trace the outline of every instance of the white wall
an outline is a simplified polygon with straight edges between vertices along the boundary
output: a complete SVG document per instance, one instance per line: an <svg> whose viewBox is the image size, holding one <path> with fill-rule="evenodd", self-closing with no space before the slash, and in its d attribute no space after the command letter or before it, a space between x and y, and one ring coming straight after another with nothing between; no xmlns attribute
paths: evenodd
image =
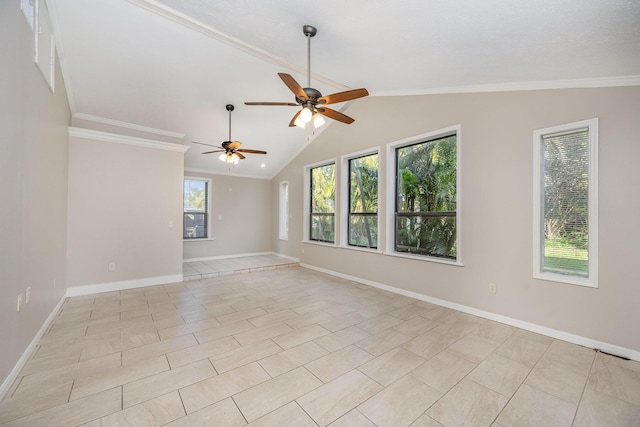
<svg viewBox="0 0 640 427"><path fill-rule="evenodd" d="M152 284L154 280L162 282L164 277L182 275L182 183L184 154L183 147L174 144L150 143L150 147L136 145L138 141L131 138L121 138L113 135L71 128L69 143L68 251L67 255L69 288L91 285L113 285L144 280ZM115 263L115 271L109 271L109 263ZM122 139L125 143L111 142L113 138Z"/></svg>
<svg viewBox="0 0 640 427"><path fill-rule="evenodd" d="M367 98L354 102L346 113L357 120L351 125L333 124L271 181L272 200L277 200L279 182L289 180L290 213L289 241L279 241L277 233L277 204L272 205L273 251L300 258L302 263L455 303L635 351L640 351L640 309L640 280L636 264L640 256L640 222L637 218L640 211L640 139L640 87L611 88ZM303 165L381 145L380 182L386 182L386 143L447 127L461 124L462 150L462 233L463 267L407 259L340 248L303 243ZM599 117L599 228L599 288L595 289L532 279L533 130L595 117ZM380 211L386 212L386 189L383 184ZM488 294L488 283L497 283L497 295ZM380 247L385 248L383 220Z"/></svg>
<svg viewBox="0 0 640 427"><path fill-rule="evenodd" d="M65 292L66 276L67 155L68 149L67 127L70 122L70 113L60 69L56 68L55 93L51 93L33 61L33 34L19 8L20 1L1 1L0 6L0 165L0 342L0 398L5 388L7 378ZM23 296L27 287L31 288L31 302L16 312L16 297L21 292Z"/></svg>
<svg viewBox="0 0 640 427"><path fill-rule="evenodd" d="M185 176L194 177L202 177L211 179L211 240L202 240L184 241L183 259L192 259L267 252L271 251L271 226L272 204L271 184L269 180L218 174L210 174L185 171Z"/></svg>

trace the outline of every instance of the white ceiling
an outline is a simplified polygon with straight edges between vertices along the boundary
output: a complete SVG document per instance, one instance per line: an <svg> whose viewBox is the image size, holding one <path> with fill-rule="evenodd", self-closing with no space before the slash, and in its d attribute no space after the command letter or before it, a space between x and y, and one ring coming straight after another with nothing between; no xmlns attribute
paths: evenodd
<svg viewBox="0 0 640 427"><path fill-rule="evenodd" d="M92 0L47 0L54 27L59 57L73 114L86 115L184 134L184 141L188 146L193 140L218 145L228 138L228 115L224 105L233 103L232 139L241 141L244 148L267 150L268 155L251 155L232 168L210 155L200 155L207 147L195 145L186 153L185 168L266 178L272 177L315 136L311 130L287 127L297 107L244 106L244 101L271 101L294 102L294 97L277 75L278 71L291 74L302 86L306 86L307 41L301 29L304 24L314 25L319 32L311 41L311 85L325 94L366 86L372 96L610 84L640 81L640 0L600 0L448 0L405 0L400 2L373 0ZM334 106L348 114L348 104ZM348 126L328 120L330 126Z"/></svg>

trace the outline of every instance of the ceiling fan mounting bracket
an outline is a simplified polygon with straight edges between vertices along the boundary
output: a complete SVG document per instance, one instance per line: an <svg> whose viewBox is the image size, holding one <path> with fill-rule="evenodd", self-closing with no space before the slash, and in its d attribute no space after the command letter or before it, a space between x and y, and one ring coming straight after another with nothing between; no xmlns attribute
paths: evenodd
<svg viewBox="0 0 640 427"><path fill-rule="evenodd" d="M227 104L226 106L226 110L232 112L230 111L234 111L234 106L231 104Z"/></svg>
<svg viewBox="0 0 640 427"><path fill-rule="evenodd" d="M310 25L304 25L303 28L303 33L308 37L313 37L317 34L317 30L314 26Z"/></svg>

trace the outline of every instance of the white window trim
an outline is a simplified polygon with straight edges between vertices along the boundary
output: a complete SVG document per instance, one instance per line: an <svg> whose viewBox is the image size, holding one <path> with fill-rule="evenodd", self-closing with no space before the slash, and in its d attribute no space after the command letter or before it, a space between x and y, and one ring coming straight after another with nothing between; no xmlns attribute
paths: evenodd
<svg viewBox="0 0 640 427"><path fill-rule="evenodd" d="M289 212L289 202L288 198L289 188L289 181L283 181L279 183L278 190L278 197L279 195L278 203L279 209L278 214L279 224L278 222L279 232L279 240L288 240Z"/></svg>
<svg viewBox="0 0 640 427"><path fill-rule="evenodd" d="M323 246L327 246L336 247L339 239L336 229L338 222L338 212L340 212L340 198L338 192L338 184L340 177L340 172L338 169L337 158L333 158L304 166L304 171L303 175L304 179L303 218L303 243L315 244ZM334 216L334 242L323 242L310 239L310 196L310 174L311 169L332 164L333 164L335 169L336 183L335 207Z"/></svg>
<svg viewBox="0 0 640 427"><path fill-rule="evenodd" d="M183 200L184 198L184 180L190 180L207 181L207 212L208 216L207 225L207 238L189 239L184 239L183 237L183 242L196 242L209 241L214 240L212 233L212 229L211 225L212 223L211 200L212 183L210 178L201 177L195 176L184 176L182 189L183 193ZM183 203L182 211L184 216L184 201Z"/></svg>
<svg viewBox="0 0 640 427"><path fill-rule="evenodd" d="M533 277L537 279L589 287L598 288L598 118L586 120L537 130L533 132L533 157L534 161L533 168ZM541 202L542 192L542 149L541 145L542 137L547 135L580 130L588 128L589 138L589 186L588 205L589 241L588 245L589 261L588 269L590 277L584 278L542 271L542 250L544 246L543 229L541 222L542 216L542 206Z"/></svg>
<svg viewBox="0 0 640 427"><path fill-rule="evenodd" d="M462 153L462 136L461 125L459 124L434 131L391 142L386 145L387 149L387 205L386 244L384 255L387 255L458 266L463 266L462 217L462 169L461 165ZM402 147L449 135L455 134L456 138L456 223L457 260L451 260L429 256L408 254L395 251L395 209L396 179L395 175L396 149Z"/></svg>
<svg viewBox="0 0 640 427"><path fill-rule="evenodd" d="M381 245L380 233L381 227L380 202L381 200L381 187L384 180L381 176L380 159L381 161L380 151L380 147L378 146L341 156L340 206L342 207L339 218L341 223L340 232L339 245L341 248L358 250L367 252L382 253L380 249ZM377 248L369 248L349 245L348 241L349 219L349 160L356 158L375 154L378 155L378 210L377 221L378 237Z"/></svg>

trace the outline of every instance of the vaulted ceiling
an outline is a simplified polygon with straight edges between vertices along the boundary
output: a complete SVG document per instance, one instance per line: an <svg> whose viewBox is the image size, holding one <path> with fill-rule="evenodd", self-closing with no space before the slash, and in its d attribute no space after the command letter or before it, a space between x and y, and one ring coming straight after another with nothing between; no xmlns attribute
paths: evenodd
<svg viewBox="0 0 640 427"><path fill-rule="evenodd" d="M271 101L294 102L294 97L277 75L278 71L291 74L302 86L306 86L307 41L302 31L303 24L313 24L319 31L311 41L311 85L325 94L365 86L372 96L405 95L453 92L640 83L640 0L533 0L516 2L507 0L405 0L400 2L371 0L156 0L47 0L61 66L74 116L105 119L182 134L185 145L195 141L217 145L228 139L228 114L224 105L233 103L232 139L241 141L244 148L267 150L267 155L247 155L247 159L232 167L218 160L216 155L201 155L208 147L195 145L186 153L185 167L189 169L270 178L322 131L287 127L298 107L245 106L244 101ZM328 120L327 126L356 126L358 118L354 124L348 125ZM349 103L334 106L348 115Z"/></svg>

